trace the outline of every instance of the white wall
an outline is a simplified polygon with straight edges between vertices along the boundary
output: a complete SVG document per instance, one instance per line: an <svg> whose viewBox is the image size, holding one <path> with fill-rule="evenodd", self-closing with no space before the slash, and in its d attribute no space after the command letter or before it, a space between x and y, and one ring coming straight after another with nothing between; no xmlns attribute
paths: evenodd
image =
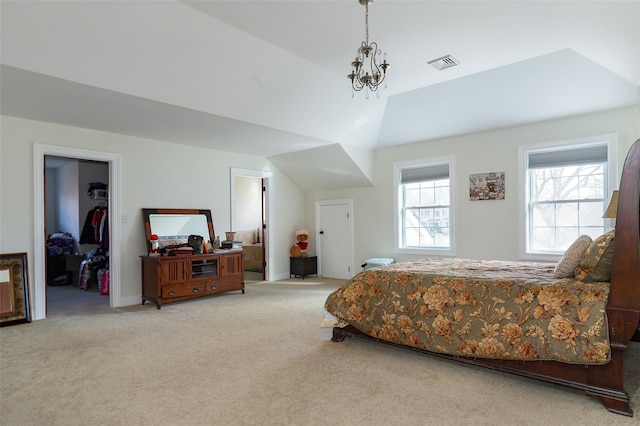
<svg viewBox="0 0 640 426"><path fill-rule="evenodd" d="M53 124L2 116L0 120L0 192L2 196L0 207L0 253L28 252L30 282L34 280L34 246L34 143L106 152L117 153L121 156L121 213L128 218L128 223L121 223L121 241L112 241L112 244L120 244L122 255L122 298L128 300L136 299L141 293L139 256L146 253L141 208L188 208L211 209L216 233L230 228L230 167L273 172L272 185L273 201L278 213L271 218L271 271L276 279L289 276L289 251L290 239L304 214L304 194L264 158L224 152Z"/></svg>
<svg viewBox="0 0 640 426"><path fill-rule="evenodd" d="M640 109L629 108L475 134L412 144L400 147L383 149L376 152L375 167L375 185L371 187L346 190L309 193L305 199L306 223L310 233L310 247L316 245L315 214L314 204L318 200L352 198L354 202L354 260L356 265L370 257L392 257L398 261L415 259L421 256L401 255L394 252L393 162L449 155L455 156L456 250L456 257L481 259L518 260L518 214L518 146L527 144L613 133L618 134L619 174L627 152L633 142L640 137ZM506 182L506 199L497 201L469 201L468 190L468 176L473 173L494 172L505 172Z"/></svg>
<svg viewBox="0 0 640 426"><path fill-rule="evenodd" d="M249 231L253 230L257 231L262 226L262 179L254 177L236 176L235 191L236 214L235 231Z"/></svg>
<svg viewBox="0 0 640 426"><path fill-rule="evenodd" d="M55 231L60 231L70 233L74 238L76 242L79 240L80 235L78 203L79 195L78 170L79 170L78 162L73 162L60 167L57 171L56 189L57 199L57 210L56 215L57 219Z"/></svg>
<svg viewBox="0 0 640 426"><path fill-rule="evenodd" d="M518 220L517 153L519 145L611 133L618 133L620 171L628 149L640 135L640 112L637 107L452 138L424 142L376 151L374 165L375 186L371 187L304 194L264 158L236 154L3 116L0 125L0 253L27 252L30 260L34 259L34 143L117 153L121 155L122 187L121 211L129 223L122 223L121 239L122 257L122 297L128 300L140 296L140 256L146 252L141 214L141 208L207 208L212 210L216 233L230 228L230 167L272 171L272 208L278 212L271 217L270 244L273 260L270 265L274 279L289 277L289 248L296 228L306 227L310 232L310 246L315 247L315 200L352 198L354 202L354 260L356 265L370 257L395 257L398 261L416 258L394 254L392 164L397 161L454 154L456 163L456 179L459 185L456 197L457 257L516 260L518 256ZM506 174L506 199L502 201L469 202L466 185L468 174L503 170ZM29 276L33 283L34 266L29 264Z"/></svg>

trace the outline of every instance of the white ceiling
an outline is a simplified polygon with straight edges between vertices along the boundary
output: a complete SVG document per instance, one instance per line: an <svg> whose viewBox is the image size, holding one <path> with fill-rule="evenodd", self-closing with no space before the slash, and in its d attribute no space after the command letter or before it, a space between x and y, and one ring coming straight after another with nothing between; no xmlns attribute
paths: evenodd
<svg viewBox="0 0 640 426"><path fill-rule="evenodd" d="M640 80L640 1L410 1L378 0L370 5L370 38L387 51L390 66L387 89L377 98L365 100L363 92L352 95L347 75L356 49L364 37L364 9L357 0L317 1L79 1L0 1L1 34L0 103L1 114L267 157L307 191L371 184L368 153L377 148L493 129L638 104ZM461 65L438 72L426 62L450 53Z"/></svg>

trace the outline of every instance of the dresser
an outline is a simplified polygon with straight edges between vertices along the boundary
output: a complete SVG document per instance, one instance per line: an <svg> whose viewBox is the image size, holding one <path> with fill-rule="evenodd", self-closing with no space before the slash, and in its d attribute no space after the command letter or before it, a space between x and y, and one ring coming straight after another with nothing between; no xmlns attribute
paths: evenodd
<svg viewBox="0 0 640 426"><path fill-rule="evenodd" d="M244 261L245 265L245 270L255 272L263 272L264 267L263 252L264 249L262 243L255 243L251 244L243 244L243 249L245 253L245 257Z"/></svg>
<svg viewBox="0 0 640 426"><path fill-rule="evenodd" d="M213 253L176 256L141 256L142 268L142 305L147 301L154 302L159 310L163 304L232 291L241 291L244 295L244 251L240 250L217 250Z"/></svg>

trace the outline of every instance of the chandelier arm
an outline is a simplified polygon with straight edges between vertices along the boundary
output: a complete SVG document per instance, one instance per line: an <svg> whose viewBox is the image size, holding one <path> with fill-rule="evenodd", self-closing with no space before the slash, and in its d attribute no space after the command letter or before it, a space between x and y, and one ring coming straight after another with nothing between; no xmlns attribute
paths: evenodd
<svg viewBox="0 0 640 426"><path fill-rule="evenodd" d="M374 76L376 76L376 81L381 82L380 76L384 77L384 73L382 72L377 60L376 59L380 52L377 46L377 43L373 42L371 43L372 53L370 63L370 67Z"/></svg>
<svg viewBox="0 0 640 426"><path fill-rule="evenodd" d="M361 81L358 75L352 82L352 86L353 90L357 91L361 91L365 86Z"/></svg>

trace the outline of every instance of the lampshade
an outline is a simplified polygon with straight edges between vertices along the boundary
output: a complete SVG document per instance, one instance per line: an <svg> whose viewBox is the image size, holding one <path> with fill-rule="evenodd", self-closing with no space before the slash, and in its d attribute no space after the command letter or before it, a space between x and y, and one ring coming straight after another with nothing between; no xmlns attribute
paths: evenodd
<svg viewBox="0 0 640 426"><path fill-rule="evenodd" d="M610 202L603 216L601 217L606 218L616 218L617 214L617 210L618 198L619 191L618 190L614 190L612 194Z"/></svg>

